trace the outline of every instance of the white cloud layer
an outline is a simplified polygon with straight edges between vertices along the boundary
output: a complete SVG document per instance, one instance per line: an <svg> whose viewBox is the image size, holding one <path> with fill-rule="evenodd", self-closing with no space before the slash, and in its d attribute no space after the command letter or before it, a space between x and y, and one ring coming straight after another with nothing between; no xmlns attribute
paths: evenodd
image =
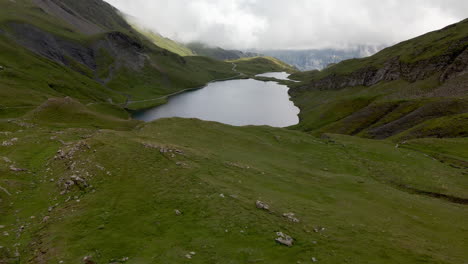
<svg viewBox="0 0 468 264"><path fill-rule="evenodd" d="M468 0L462 0L291 0L287 1L283 0L105 0L127 14L136 18L139 23L168 37L182 42L201 41L226 48L289 49L329 48L345 48L362 44L371 45L391 44L414 37L459 21L468 17Z"/></svg>

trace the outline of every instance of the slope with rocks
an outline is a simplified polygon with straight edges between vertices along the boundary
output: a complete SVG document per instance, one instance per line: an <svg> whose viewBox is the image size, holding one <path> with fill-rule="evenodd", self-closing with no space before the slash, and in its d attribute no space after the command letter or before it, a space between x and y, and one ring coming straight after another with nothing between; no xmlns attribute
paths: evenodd
<svg viewBox="0 0 468 264"><path fill-rule="evenodd" d="M468 110L468 81L468 19L461 22L411 40L406 41L382 51L371 57L345 61L322 71L317 71L298 73L292 77L302 81L291 90L294 100L301 109L301 123L297 128L318 133L328 132L341 133L376 138L400 137L407 138L418 137L418 133L439 137L460 137L468 135L468 121L465 114ZM437 118L445 118L447 127L430 128ZM457 129L450 133L450 129L456 116L457 123L463 129Z"/></svg>
<svg viewBox="0 0 468 264"><path fill-rule="evenodd" d="M182 57L160 48L102 11L99 18L82 15L72 21L48 11L27 0L0 1L0 181L0 263L84 263L88 264L133 263L407 263L461 263L467 259L466 242L468 235L467 138L405 140L399 144L386 140L374 140L342 135L326 134L319 138L297 130L253 126L236 127L193 119L165 119L150 123L132 120L121 106L129 97L136 98L167 93L224 75L233 75L233 64L202 57ZM398 111L383 118L389 121L403 111L423 119L426 113L436 116L449 111L454 114L426 120L401 132L429 136L432 130L451 134L447 124L458 124L457 131L464 132L463 121L464 96L455 100L447 94L460 94L460 84L466 84L466 75L448 78L442 86L432 89L431 81L440 81L439 76L411 83L404 80L381 82L373 86L326 90L297 88L295 100L301 99L306 107L313 99L325 104L318 112L303 110L305 115L328 113L319 119L325 127L338 117L376 100L376 91L392 96L411 97L395 85L414 87L433 96L421 101L407 100L408 104L397 105ZM235 62L239 71L250 76L265 70L288 68L279 61L254 58ZM98 1L72 1L46 1L75 16ZM102 31L98 34L78 29L83 24ZM390 110L392 101L381 101ZM315 76L296 74L310 80Z"/></svg>
<svg viewBox="0 0 468 264"><path fill-rule="evenodd" d="M14 106L35 107L48 98L60 96L71 96L80 100L84 103L102 103L115 104L124 107L129 99L147 99L153 97L158 97L188 88L200 86L211 80L236 76L231 64L202 57L191 57L185 58L157 46L148 39L136 31L123 19L115 8L100 0L70 1L42 0L0 1L0 44L5 52L0 53L2 78L0 82L5 96L0 101L3 110ZM25 111L6 111L6 116L14 116ZM28 93L34 96L21 96Z"/></svg>
<svg viewBox="0 0 468 264"><path fill-rule="evenodd" d="M236 127L190 119L167 119L148 124L90 115L86 106L73 106L80 102L53 100L21 119L0 122L0 211L0 263L273 263L310 262L314 259L322 263L462 263L466 258L467 216L466 164L460 163L467 158L464 139L431 141L432 150L425 141L411 141L397 148L391 142L332 135L319 139L302 132L268 127Z"/></svg>

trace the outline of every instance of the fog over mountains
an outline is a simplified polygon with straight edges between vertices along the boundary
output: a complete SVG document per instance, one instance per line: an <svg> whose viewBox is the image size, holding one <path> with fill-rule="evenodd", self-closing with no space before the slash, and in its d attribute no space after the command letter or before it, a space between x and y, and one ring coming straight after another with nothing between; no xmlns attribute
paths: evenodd
<svg viewBox="0 0 468 264"><path fill-rule="evenodd" d="M361 45L350 49L320 49L298 50L251 50L254 52L274 57L294 66L302 71L313 70L321 70L332 64L334 64L344 60L355 58L359 58L371 56L386 47L383 45L378 46Z"/></svg>
<svg viewBox="0 0 468 264"><path fill-rule="evenodd" d="M228 49L245 49L254 48L262 50L271 49L341 49L363 45L391 45L459 21L467 17L468 1L464 0L415 0L407 1L401 0L383 1L361 0L357 1L337 0L296 0L287 2L282 0L171 0L106 0L126 14L135 17L139 23L169 38L183 43L202 42Z"/></svg>

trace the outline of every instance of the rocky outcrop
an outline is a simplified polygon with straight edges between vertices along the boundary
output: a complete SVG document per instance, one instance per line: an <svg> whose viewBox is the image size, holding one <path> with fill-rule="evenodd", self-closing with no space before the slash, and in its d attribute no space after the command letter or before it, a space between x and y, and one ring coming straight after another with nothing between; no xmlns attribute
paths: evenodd
<svg viewBox="0 0 468 264"><path fill-rule="evenodd" d="M294 239L290 236L281 232L277 232L276 234L278 237L274 240L278 243L282 245L290 247L293 246L294 242Z"/></svg>
<svg viewBox="0 0 468 264"><path fill-rule="evenodd" d="M101 52L105 52L114 59L114 68L126 67L136 71L141 69L145 64L148 58L143 44L135 38L120 32L110 32L105 34L104 37L98 39L89 46L69 39L62 38L26 23L19 23L13 22L8 24L12 32L8 36L24 47L37 54L44 57L66 66L71 66L76 62L81 64L93 71L97 71L97 58Z"/></svg>
<svg viewBox="0 0 468 264"><path fill-rule="evenodd" d="M140 41L125 34L120 32L110 32L105 35L105 37L99 40L92 45L93 50L97 53L102 49L109 53L109 55L115 59L116 68L119 68L123 66L127 67L133 70L140 70L145 64L146 60L149 56L145 54L145 47Z"/></svg>
<svg viewBox="0 0 468 264"><path fill-rule="evenodd" d="M391 81L401 79L411 82L425 79L435 74L442 73L440 80L443 82L451 78L455 77L468 71L468 37L451 44L444 54L415 62L409 63L401 61L399 56L394 57L385 62L383 66L379 68L372 66L367 66L347 75L335 74L330 75L322 79L313 81L305 87L299 88L301 90L311 89L328 90L335 90L347 87L362 86L371 86L383 81Z"/></svg>
<svg viewBox="0 0 468 264"><path fill-rule="evenodd" d="M452 79L463 74L468 73L468 48L467 48L458 56L457 56L455 60L446 68L444 72L441 76L440 80L443 82L449 79Z"/></svg>
<svg viewBox="0 0 468 264"><path fill-rule="evenodd" d="M259 209L266 210L264 211L269 211L270 209L269 205L261 201L256 201L256 207Z"/></svg>
<svg viewBox="0 0 468 264"><path fill-rule="evenodd" d="M79 43L73 41L60 38L48 32L42 30L29 24L21 23L9 23L9 26L12 31L12 35L10 35L17 43L37 54L52 60L63 65L70 65L71 63L70 58L82 64L93 70L96 70L95 51Z"/></svg>
<svg viewBox="0 0 468 264"><path fill-rule="evenodd" d="M45 12L63 20L67 22L75 29L81 33L85 34L90 35L101 33L104 31L101 27L89 21L62 3L57 3L52 0L31 0L35 4Z"/></svg>

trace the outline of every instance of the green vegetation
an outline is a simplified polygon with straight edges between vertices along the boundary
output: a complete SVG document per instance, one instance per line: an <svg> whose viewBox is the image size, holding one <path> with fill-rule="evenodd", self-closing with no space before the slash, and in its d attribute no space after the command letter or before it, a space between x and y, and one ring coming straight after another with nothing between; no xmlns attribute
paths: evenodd
<svg viewBox="0 0 468 264"><path fill-rule="evenodd" d="M140 33L147 37L150 40L156 45L162 48L172 52L181 56L195 56L195 55L192 50L181 44L152 31L145 29L143 29L138 26L134 25L133 27L137 29Z"/></svg>
<svg viewBox="0 0 468 264"><path fill-rule="evenodd" d="M218 47L213 47L203 43L197 42L186 43L186 47L193 51L196 54L200 56L204 56L219 60L231 60L238 59L244 57L253 57L251 56L255 54L250 53L246 53L236 50L228 50Z"/></svg>
<svg viewBox="0 0 468 264"><path fill-rule="evenodd" d="M370 57L341 62L322 71L315 71L295 73L289 78L301 81L299 83L289 84L292 88L290 92L296 105L301 109L300 118L302 122L294 128L320 135L324 133L336 133L381 139L390 137L395 140L424 137L464 137L467 133L466 113L468 112L468 97L465 86L468 76L464 71L454 74L446 80L443 72L465 67L463 63L468 43L463 38L468 34L468 19L451 26L399 44L384 50ZM371 78L378 78L377 69L382 68L385 63L395 60L396 65L387 64L381 74L388 76L375 83L367 82ZM442 68L436 71L426 70L427 64ZM451 56L452 61L445 61Z"/></svg>
<svg viewBox="0 0 468 264"><path fill-rule="evenodd" d="M371 86L345 87L341 89L308 89L307 85L328 72L295 73L300 82L292 85L292 99L301 109L301 123L293 129L248 126L236 127L193 119L165 119L150 123L132 120L128 111L166 103L167 95L203 85L209 81L228 78L243 78L270 71L296 72L294 68L273 58L255 57L226 62L198 56L180 56L184 51L168 40L149 39L129 27L113 8L99 0L53 1L103 30L100 34L83 34L81 29L41 10L28 0L0 1L0 263L81 263L85 256L92 256L92 263L309 263L314 259L321 263L458 263L467 260L468 214L468 166L467 113L466 73L441 84L438 74L413 82L400 80L385 81ZM466 22L391 48L365 60L344 62L325 70L331 72L351 72L371 61L377 64L398 53L406 62L421 47L422 51L414 60L437 55L444 46L441 41L458 39L465 29ZM294 246L287 247L276 242L279 231L294 238ZM26 36L42 37L48 49L30 45ZM269 210L257 209L256 200L269 204ZM30 24L28 34L21 34L20 23ZM73 46L72 51L53 45L63 42ZM375 141L364 137L389 139ZM459 137L455 138L425 138L421 137ZM61 41L47 42L51 37Z"/></svg>
<svg viewBox="0 0 468 264"><path fill-rule="evenodd" d="M117 19L110 15L115 10L102 1L89 0L89 6L83 2L69 1L60 2L60 6L64 5L78 13L91 7L95 8L91 14L102 13L100 21L88 20L105 30L111 30L115 32L88 36L81 33L72 25L42 11L29 2L20 0L16 2L4 1L0 2L0 14L0 29L11 33L10 38L0 33L0 48L4 51L0 55L1 65L5 69L0 71L0 86L6 88L1 90L0 106L0 117L15 117L23 115L27 109L14 111L9 107L27 107L32 108L41 104L48 98L70 96L85 104L92 103L106 103L111 102L121 106L128 102L132 109L152 106L160 103L148 103L142 104L134 101L159 98L185 89L199 87L212 80L239 76L232 69L232 64L203 57L182 57L153 44L154 39L149 40L132 29L121 18ZM12 26L11 21L18 23L26 23L43 34L51 34L62 41L72 43L83 50L95 49L95 56L90 64L96 64L96 70L76 60L84 54L73 54L76 49L64 54L60 54L64 49L49 51L36 47L19 48L15 38L25 38L31 34L14 31L19 29ZM59 53L58 57L66 57L66 63L58 61L54 62L36 53L48 54L52 52ZM136 58L140 52L141 47L145 52L144 57ZM55 44L49 44L52 50ZM30 49L36 49L34 54Z"/></svg>
<svg viewBox="0 0 468 264"><path fill-rule="evenodd" d="M424 155L417 149L427 144L407 143L416 150L397 148L390 142L331 135L321 141L302 132L264 127L236 127L194 120L168 119L121 130L94 130L87 125L101 123L98 119L81 120L84 128L52 128L38 124L34 128L20 127L10 123L0 123L12 134L0 135L1 142L19 138L10 146L0 146L0 157L6 156L12 163L0 160L2 198L0 222L9 236L0 236L0 257L13 261L78 262L85 256L92 256L95 263L107 263L128 258L127 263L270 263L309 262L313 256L322 263L397 263L461 263L468 257L465 249L468 226L465 220L468 215L466 205L451 202L456 197L467 199L465 169L458 169ZM454 142L462 151L468 145L466 141L439 140L440 149L430 150L450 154ZM274 243L278 230L295 238L295 244L290 248ZM63 194L65 181L74 175L83 179L88 187L78 181ZM255 208L256 199L270 204L270 212ZM301 222L291 222L281 215L292 211ZM443 194L446 198L436 198L418 192ZM11 164L28 172L15 172L8 169ZM14 257L15 245L18 249L21 258ZM195 252L191 259L187 259L188 252ZM20 125L35 121L26 119Z"/></svg>
<svg viewBox="0 0 468 264"><path fill-rule="evenodd" d="M436 57L444 54L447 50L452 49L463 51L468 45L467 41L462 41L468 35L468 19L463 21L449 26L443 29L428 33L419 37L403 42L385 49L372 56L364 58L347 60L339 63L327 68L322 71L313 71L306 73L299 73L296 78L300 80L317 80L335 74L342 75L347 74L370 67L381 68L389 59L398 58L403 62L408 63L414 63L419 61ZM455 47L448 45L461 40L461 42Z"/></svg>
<svg viewBox="0 0 468 264"><path fill-rule="evenodd" d="M293 67L275 58L271 57L251 57L249 58L244 58L228 61L236 64L237 66L236 70L245 74L248 76L255 76L255 75L267 72L277 72L284 71L290 73L298 71Z"/></svg>

